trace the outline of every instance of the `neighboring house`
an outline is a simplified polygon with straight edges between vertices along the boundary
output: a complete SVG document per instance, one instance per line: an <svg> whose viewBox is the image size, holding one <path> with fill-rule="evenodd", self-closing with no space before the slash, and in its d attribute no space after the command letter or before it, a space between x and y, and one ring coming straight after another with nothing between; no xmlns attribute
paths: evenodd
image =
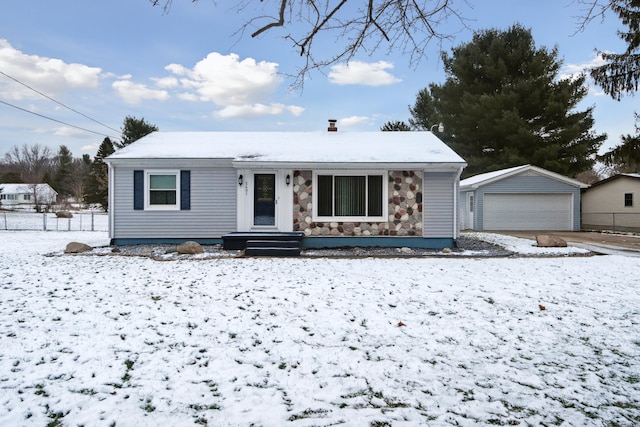
<svg viewBox="0 0 640 427"><path fill-rule="evenodd" d="M26 207L35 205L36 201L40 205L50 205L56 203L57 195L56 191L46 183L38 184L29 184L21 183L19 184L0 184L0 202L3 207Z"/></svg>
<svg viewBox="0 0 640 427"><path fill-rule="evenodd" d="M469 177L460 182L460 216L462 229L485 230L529 230L580 231L580 191L588 185L536 166L524 165Z"/></svg>
<svg viewBox="0 0 640 427"><path fill-rule="evenodd" d="M635 231L640 230L640 173L627 174L619 174L595 183L582 193L582 221L584 229L598 229Z"/></svg>
<svg viewBox="0 0 640 427"><path fill-rule="evenodd" d="M444 248L453 246L458 236L456 215L459 177L466 164L463 159L430 132L387 132L346 133L326 132L154 132L104 159L109 166L110 237L113 245L193 240L203 243L220 243L224 235L231 232L303 232L303 247L371 246Z"/></svg>

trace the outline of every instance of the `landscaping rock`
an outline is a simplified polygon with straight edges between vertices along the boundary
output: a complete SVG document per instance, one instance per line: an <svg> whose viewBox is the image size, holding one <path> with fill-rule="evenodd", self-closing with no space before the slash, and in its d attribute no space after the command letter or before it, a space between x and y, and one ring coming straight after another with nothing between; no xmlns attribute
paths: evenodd
<svg viewBox="0 0 640 427"><path fill-rule="evenodd" d="M563 239L557 236L549 235L536 235L537 247L567 247L567 242Z"/></svg>
<svg viewBox="0 0 640 427"><path fill-rule="evenodd" d="M90 251L94 248L86 244L77 242L71 242L66 246L65 253L80 253Z"/></svg>
<svg viewBox="0 0 640 427"><path fill-rule="evenodd" d="M59 218L73 218L73 214L71 212L67 211L60 211L56 212L56 217Z"/></svg>
<svg viewBox="0 0 640 427"><path fill-rule="evenodd" d="M177 252L180 254L200 254L204 253L202 246L198 243L194 241L187 241L177 246Z"/></svg>

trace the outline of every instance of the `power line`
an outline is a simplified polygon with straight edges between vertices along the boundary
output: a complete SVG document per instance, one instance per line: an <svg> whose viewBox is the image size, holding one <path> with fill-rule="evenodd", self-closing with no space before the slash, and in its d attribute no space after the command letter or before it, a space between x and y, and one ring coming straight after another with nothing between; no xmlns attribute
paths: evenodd
<svg viewBox="0 0 640 427"><path fill-rule="evenodd" d="M101 133L91 130L74 125L52 118L23 108L7 102L0 100L0 103L17 109L52 121L71 127L98 135L103 136L110 136L103 133ZM118 139L118 137L111 136L111 138Z"/></svg>
<svg viewBox="0 0 640 427"><path fill-rule="evenodd" d="M67 109L80 115L98 124L118 133L121 132L120 131L109 126L82 113L62 103L30 86L11 76L0 70L0 74L1 74L14 81L48 99Z"/></svg>

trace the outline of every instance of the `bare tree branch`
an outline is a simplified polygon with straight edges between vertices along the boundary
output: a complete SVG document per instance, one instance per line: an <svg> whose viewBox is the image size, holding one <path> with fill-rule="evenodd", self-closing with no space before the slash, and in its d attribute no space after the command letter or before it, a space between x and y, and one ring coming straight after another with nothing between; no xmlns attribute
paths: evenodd
<svg viewBox="0 0 640 427"><path fill-rule="evenodd" d="M316 70L321 72L332 65L352 59L362 54L370 55L380 50L397 51L407 55L410 65L414 66L425 57L428 43L436 41L441 45L443 41L451 39L452 35L440 30L445 22L452 19L466 28L466 21L453 5L469 5L469 0L369 0L357 2L344 0L240 0L233 7L245 17L236 35L250 34L254 38L275 31L275 35L289 41L304 60L294 76L293 87L302 87L309 72ZM174 0L149 0L153 6L163 6L166 13ZM332 51L325 48L326 43L332 43ZM599 0L575 0L580 1L603 1Z"/></svg>
<svg viewBox="0 0 640 427"><path fill-rule="evenodd" d="M285 11L287 4L287 0L281 0L281 5L279 14L279 18L277 22L273 22L263 27L251 34L251 37L255 37L268 30L274 27L282 27L284 24L284 17Z"/></svg>

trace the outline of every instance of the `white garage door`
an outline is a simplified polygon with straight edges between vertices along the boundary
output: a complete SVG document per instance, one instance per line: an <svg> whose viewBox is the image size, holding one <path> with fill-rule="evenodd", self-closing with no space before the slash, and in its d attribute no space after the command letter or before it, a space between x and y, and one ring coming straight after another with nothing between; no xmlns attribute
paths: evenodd
<svg viewBox="0 0 640 427"><path fill-rule="evenodd" d="M484 215L483 226L484 230L539 230L572 231L572 194L545 193L543 194L484 194Z"/></svg>

